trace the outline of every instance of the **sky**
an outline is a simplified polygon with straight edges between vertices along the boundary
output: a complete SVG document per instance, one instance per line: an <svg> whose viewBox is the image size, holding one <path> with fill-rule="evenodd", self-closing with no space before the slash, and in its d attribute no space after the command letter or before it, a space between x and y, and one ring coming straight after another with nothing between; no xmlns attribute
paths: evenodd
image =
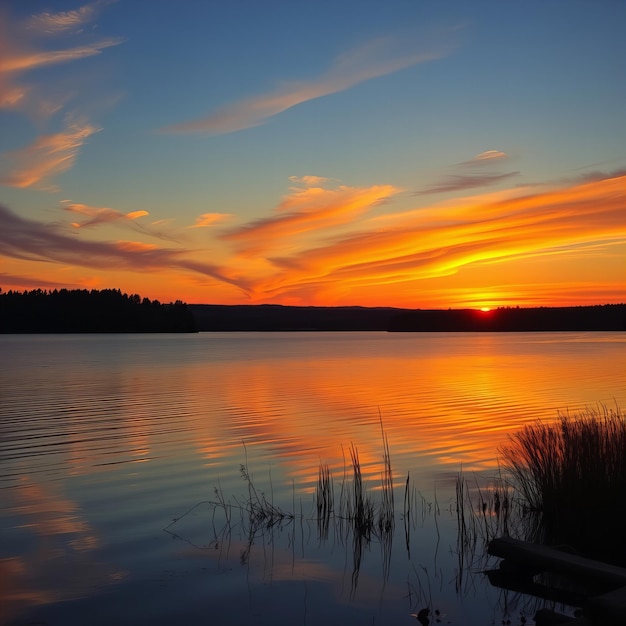
<svg viewBox="0 0 626 626"><path fill-rule="evenodd" d="M526 2L429 0L280 0L97 0L86 3L57 0L4 0L0 5L0 289L115 289L164 302L442 308L607 304L626 302L626 4L617 0L530 0Z"/></svg>

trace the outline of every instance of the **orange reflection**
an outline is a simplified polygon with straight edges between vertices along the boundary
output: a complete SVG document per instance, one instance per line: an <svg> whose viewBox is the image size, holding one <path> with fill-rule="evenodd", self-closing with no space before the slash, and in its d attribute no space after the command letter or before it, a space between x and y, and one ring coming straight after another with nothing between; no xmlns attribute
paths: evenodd
<svg viewBox="0 0 626 626"><path fill-rule="evenodd" d="M29 552L0 558L0 621L4 623L18 615L25 608L57 601L83 597L94 589L118 581L123 574L93 560L91 553L100 546L100 542L89 525L81 516L79 508L74 502L56 493L49 482L43 486L23 476L18 484L7 493L12 498L4 504L6 512L17 515L22 522L18 528L8 528L3 532L27 532L35 537L28 542Z"/></svg>
<svg viewBox="0 0 626 626"><path fill-rule="evenodd" d="M551 403L551 390L542 383L555 373L525 365L518 352L524 353L523 341L511 352L501 338L487 335L473 338L476 353L427 354L427 361L408 352L386 359L376 359L376 369L372 370L371 361L338 356L331 360L306 357L306 368L297 362L251 361L242 368L242 363L221 365L217 385L229 410L220 423L211 422L197 431L195 448L205 457L243 460L243 441L246 445L254 469L256 460L255 446L260 445L288 469L288 481L294 480L299 489L314 490L320 462L328 464L336 481L343 479L344 468L350 474L349 446L353 443L358 449L362 472L372 488L378 488L383 470L383 446L380 417L389 440L396 481L404 481L407 470L425 472L491 470L498 466L498 447L506 442L509 433L536 419L556 419L559 406ZM556 355L547 367L561 367L564 377L581 378L580 367L565 356ZM266 481L267 460L263 460L257 477ZM398 388L397 380L414 381L403 389ZM594 391L590 389L588 402L595 402ZM206 382L206 371L194 374Z"/></svg>

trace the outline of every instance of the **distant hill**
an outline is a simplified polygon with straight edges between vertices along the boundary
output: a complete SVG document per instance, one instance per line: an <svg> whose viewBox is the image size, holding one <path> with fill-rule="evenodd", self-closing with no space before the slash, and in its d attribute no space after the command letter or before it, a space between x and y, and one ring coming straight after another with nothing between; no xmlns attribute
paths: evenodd
<svg viewBox="0 0 626 626"><path fill-rule="evenodd" d="M180 301L168 305L136 295L127 295L116 289L96 290L61 290L48 291L0 292L0 333L82 333L232 331L384 331L407 332L474 332L573 331L626 331L626 304L551 308L500 308L485 312L471 309L429 310L382 307L307 307L272 305L188 305Z"/></svg>
<svg viewBox="0 0 626 626"><path fill-rule="evenodd" d="M0 333L113 333L136 332L196 332L195 320L187 305L180 301L163 305L157 300L142 299L138 294L128 295L116 289L94 290L56 290L48 291L39 289L25 292L0 292Z"/></svg>
<svg viewBox="0 0 626 626"><path fill-rule="evenodd" d="M413 332L470 332L577 331L615 331L626 330L626 304L549 308L499 308L486 312L469 309L433 310L354 307L303 307L271 305L189 305L199 331L380 331Z"/></svg>
<svg viewBox="0 0 626 626"><path fill-rule="evenodd" d="M198 330L205 331L364 331L387 330L393 317L404 312L410 312L410 309L353 307L306 307L275 305L201 305L193 304L189 306L194 316Z"/></svg>
<svg viewBox="0 0 626 626"><path fill-rule="evenodd" d="M451 310L445 311L421 310L404 313L391 320L389 331L439 331L474 332L478 331L499 332L552 331L626 331L626 304L613 305L586 306L574 307L500 308L489 311L471 310Z"/></svg>

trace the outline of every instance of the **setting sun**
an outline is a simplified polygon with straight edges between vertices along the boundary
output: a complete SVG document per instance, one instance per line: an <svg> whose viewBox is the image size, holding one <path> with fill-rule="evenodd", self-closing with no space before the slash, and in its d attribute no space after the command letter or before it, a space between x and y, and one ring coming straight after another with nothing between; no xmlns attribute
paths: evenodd
<svg viewBox="0 0 626 626"><path fill-rule="evenodd" d="M487 312L491 311L491 308L486 306L482 307L479 309L483 312Z"/></svg>

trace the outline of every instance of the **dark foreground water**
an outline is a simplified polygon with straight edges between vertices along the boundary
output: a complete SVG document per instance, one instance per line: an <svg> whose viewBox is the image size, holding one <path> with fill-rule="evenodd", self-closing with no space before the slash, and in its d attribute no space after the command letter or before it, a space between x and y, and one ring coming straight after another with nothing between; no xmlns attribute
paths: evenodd
<svg viewBox="0 0 626 626"><path fill-rule="evenodd" d="M294 625L339 624L412 625L419 609L430 607L432 622L462 626L531 622L539 601L492 588L481 573L485 561L460 550L454 485L457 474L487 480L497 472L500 446L524 424L599 405L625 407L626 333L450 334L323 333L203 334L195 335L152 335L0 336L0 624L100 625L225 624ZM381 536L364 537L339 518L332 518L326 528L317 524L314 495L320 463L329 465L337 501L350 483L350 446L355 445L371 499L379 499L384 450L380 424L387 435L395 484L395 528ZM286 513L285 518L251 519L246 508L258 498ZM402 501L407 474L413 499L408 517Z"/></svg>

